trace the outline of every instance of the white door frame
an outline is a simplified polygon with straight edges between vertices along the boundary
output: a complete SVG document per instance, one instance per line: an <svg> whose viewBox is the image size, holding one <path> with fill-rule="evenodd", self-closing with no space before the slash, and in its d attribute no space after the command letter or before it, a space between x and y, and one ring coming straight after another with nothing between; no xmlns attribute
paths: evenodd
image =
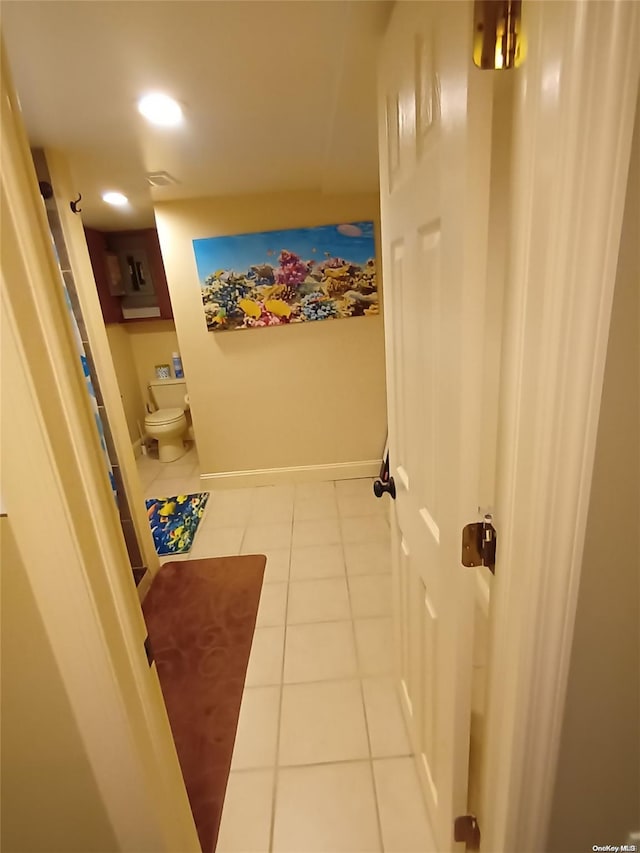
<svg viewBox="0 0 640 853"><path fill-rule="evenodd" d="M2 499L43 624L105 809L118 842L118 850L149 853L200 850L155 669L148 666L143 644L146 631L77 353L44 210L14 90L2 50L1 109L2 293ZM34 531L34 514L40 518Z"/></svg>
<svg viewBox="0 0 640 853"><path fill-rule="evenodd" d="M544 850L553 791L568 673L625 194L639 74L640 7L634 2L537 2L529 0L522 7L529 54L518 75L514 123L510 274L507 285L495 523L498 533L497 569L493 586L483 805L481 814L482 848L489 853Z"/></svg>
<svg viewBox="0 0 640 853"><path fill-rule="evenodd" d="M521 75L515 131L513 228L510 285L507 303L497 509L498 571L492 591L492 629L482 847L487 851L543 850L552 794L572 638L639 71L640 11L635 3L529 2L524 11L530 52ZM81 380L61 302L51 287L57 273L17 107L3 67L3 201L14 243L3 264L3 311L29 384L22 392L35 411L33 459L43 462L37 476L55 499L48 511L61 521L55 591L42 566L50 566L51 546L30 535L25 523L30 507L11 470L3 486L6 506L17 532L22 556L106 806L123 850L146 850L150 839L161 840L160 849L198 850L167 723L139 647L142 625L134 615L135 589L126 587L127 554L115 533L117 524L88 412L80 400ZM105 513L102 533L90 522L99 507ZM109 728L96 728L96 709ZM58 424L59 434L51 441L51 422Z"/></svg>

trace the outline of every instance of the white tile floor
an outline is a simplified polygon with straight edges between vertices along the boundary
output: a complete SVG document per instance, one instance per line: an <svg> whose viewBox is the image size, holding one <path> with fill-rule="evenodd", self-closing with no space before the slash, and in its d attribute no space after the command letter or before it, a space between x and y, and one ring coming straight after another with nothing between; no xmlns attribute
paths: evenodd
<svg viewBox="0 0 640 853"><path fill-rule="evenodd" d="M218 844L218 853L335 853L435 851L392 677L389 531L384 502L374 499L369 479L212 492L189 558L246 553L266 553L267 566L247 675ZM203 491L194 450L170 466L145 456L137 463L146 497L163 497L185 491Z"/></svg>

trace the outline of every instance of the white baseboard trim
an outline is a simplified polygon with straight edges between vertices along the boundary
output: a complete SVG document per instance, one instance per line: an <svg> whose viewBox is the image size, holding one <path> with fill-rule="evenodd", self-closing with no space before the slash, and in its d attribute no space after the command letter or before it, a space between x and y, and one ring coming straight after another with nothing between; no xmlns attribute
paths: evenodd
<svg viewBox="0 0 640 853"><path fill-rule="evenodd" d="M152 581L154 576L150 569L147 569L147 571L137 587L137 592L139 600L142 604L151 586Z"/></svg>
<svg viewBox="0 0 640 853"><path fill-rule="evenodd" d="M220 488L229 488L248 487L312 481L320 481L365 478L378 476L382 460L367 460L354 462L255 470L212 473L202 473L200 478L204 486Z"/></svg>
<svg viewBox="0 0 640 853"><path fill-rule="evenodd" d="M135 459L139 458L142 454L142 442L140 438L139 438L132 442L132 447Z"/></svg>

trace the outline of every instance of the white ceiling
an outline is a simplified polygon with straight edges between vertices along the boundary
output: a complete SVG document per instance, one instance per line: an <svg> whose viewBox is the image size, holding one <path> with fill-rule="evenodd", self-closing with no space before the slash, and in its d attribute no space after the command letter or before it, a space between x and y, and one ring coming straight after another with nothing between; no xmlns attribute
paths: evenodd
<svg viewBox="0 0 640 853"><path fill-rule="evenodd" d="M326 192L357 192L377 189L376 52L392 3L369 0L245 0L83 0L2 0L2 30L31 145L55 147L67 152L82 201L84 223L104 229L136 228L153 224L152 200L310 189ZM182 103L186 120L180 128L164 129L149 126L136 110L136 102L142 93L161 89ZM180 182L175 186L151 190L146 183L145 172L166 170ZM101 192L111 189L126 193L132 203L129 210L110 208L101 201Z"/></svg>

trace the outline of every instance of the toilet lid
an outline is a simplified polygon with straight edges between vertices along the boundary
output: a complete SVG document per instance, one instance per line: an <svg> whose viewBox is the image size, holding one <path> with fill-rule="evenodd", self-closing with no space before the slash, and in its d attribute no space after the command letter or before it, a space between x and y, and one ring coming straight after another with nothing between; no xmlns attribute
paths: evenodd
<svg viewBox="0 0 640 853"><path fill-rule="evenodd" d="M148 414L145 418L145 422L149 425L158 425L170 423L178 420L184 415L184 411L177 407L173 408L161 409L155 412Z"/></svg>

